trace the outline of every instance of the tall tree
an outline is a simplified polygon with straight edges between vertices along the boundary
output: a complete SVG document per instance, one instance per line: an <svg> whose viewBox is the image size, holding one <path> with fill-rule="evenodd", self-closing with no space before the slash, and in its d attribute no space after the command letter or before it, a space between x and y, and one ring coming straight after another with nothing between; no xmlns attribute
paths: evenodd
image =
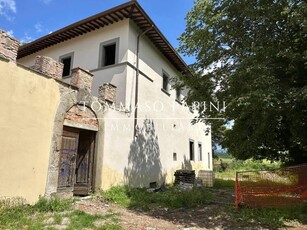
<svg viewBox="0 0 307 230"><path fill-rule="evenodd" d="M199 107L200 120L210 121L216 130L223 122L206 118L225 118L225 122L234 121L233 127L224 133L221 145L226 148L236 157L240 159L254 158L259 159L279 160L290 164L307 162L307 19L307 4L305 0L196 0L193 8L188 14L186 18L187 23L185 31L180 38L180 46L179 51L186 55L196 55L196 63L191 66L195 73L193 77L182 77L182 81L191 89L186 100L190 104L194 101L225 101L227 106L226 111L219 111L203 106Z"/></svg>

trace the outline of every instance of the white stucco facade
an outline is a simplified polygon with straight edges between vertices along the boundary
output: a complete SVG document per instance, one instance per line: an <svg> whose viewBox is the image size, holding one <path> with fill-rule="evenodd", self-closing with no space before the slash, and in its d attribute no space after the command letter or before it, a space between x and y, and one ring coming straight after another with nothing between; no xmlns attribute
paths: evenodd
<svg viewBox="0 0 307 230"><path fill-rule="evenodd" d="M79 67L89 70L93 75L92 95L97 95L99 86L105 83L111 83L117 87L116 96L116 104L125 106L126 111L108 110L103 117L104 131L103 152L97 153L102 160L102 164L95 167L102 167L102 171L100 188L105 189L117 184L129 184L135 186L143 186L148 187L149 183L154 181L170 183L174 180L173 174L176 169L195 169L197 174L198 170L213 170L212 159L211 133L204 133L207 128L203 123L191 125L192 119L195 115L181 103L176 100L176 91L169 83L168 92L162 91L163 79L163 71L171 78L178 76L179 72L175 67L153 44L145 34L140 38L139 63L138 107L137 120L138 130L136 138L134 134L134 120L136 76L136 62L137 36L142 32L130 18L52 46L18 60L21 63L27 66L33 66L36 55L47 56L59 61L61 56L73 53L72 68ZM118 40L117 46L118 50L116 64L100 68L99 60L100 51L100 44L114 39ZM194 159L190 160L191 142L194 142ZM63 80L69 82L69 77Z"/></svg>

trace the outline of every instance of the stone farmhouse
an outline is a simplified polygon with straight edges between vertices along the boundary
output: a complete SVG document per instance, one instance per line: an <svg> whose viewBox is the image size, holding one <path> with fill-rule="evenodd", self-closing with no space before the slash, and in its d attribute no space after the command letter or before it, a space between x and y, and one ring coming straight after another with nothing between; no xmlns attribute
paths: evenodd
<svg viewBox="0 0 307 230"><path fill-rule="evenodd" d="M174 172L178 169L193 169L197 173L201 170L212 170L212 152L210 127L202 123L192 125L191 121L196 114L186 106L183 100L188 90L174 88L172 79L189 72L186 64L139 4L135 1L131 1L70 25L27 44L20 46L18 41L8 36L4 31L0 31L0 74L2 81L0 88L0 100L1 104L0 117L0 140L2 160L0 162L0 197L23 197L31 203L36 201L40 195L49 196L56 194L65 196L86 195L116 185L125 185L147 187L154 182L158 184L174 182Z"/></svg>

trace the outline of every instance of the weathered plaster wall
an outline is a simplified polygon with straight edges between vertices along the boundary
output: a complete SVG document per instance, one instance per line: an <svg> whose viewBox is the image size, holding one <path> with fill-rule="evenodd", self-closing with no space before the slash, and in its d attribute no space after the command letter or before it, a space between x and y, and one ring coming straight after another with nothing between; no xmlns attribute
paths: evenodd
<svg viewBox="0 0 307 230"><path fill-rule="evenodd" d="M122 184L126 184L134 186L143 186L147 187L151 181L171 183L174 179L174 172L178 169L194 169L197 175L199 170L212 170L211 133L205 134L204 130L207 128L203 123L191 126L191 121L196 114L191 113L188 109L176 101L176 91L170 87L169 95L161 91L162 85L162 76L163 70L168 73L170 77L175 77L178 73L172 65L152 44L144 35L140 41L140 65L139 86L139 101L138 120L139 132L138 137L134 138L134 112L135 70L131 65L136 65L136 45L137 35L140 31L136 27L132 21L129 25L129 39L128 62L131 64L126 67L126 104L128 109L130 104L132 109L130 114L117 111L107 111L104 118L105 128L104 154L102 172L102 189L108 189L113 185ZM190 162L189 151L189 141L191 138L194 142L194 148L195 160ZM199 160L198 153L198 143L201 143L202 149L202 160ZM177 160L172 159L175 152L177 156Z"/></svg>
<svg viewBox="0 0 307 230"><path fill-rule="evenodd" d="M45 191L50 150L55 114L60 98L60 94L58 86L55 80L35 73L22 67L18 66L14 63L0 60L0 74L1 78L0 91L0 102L1 106L0 113L0 144L1 148L0 175L0 197L6 196L8 197L21 196L25 198L31 203L37 201L39 195L44 195Z"/></svg>
<svg viewBox="0 0 307 230"><path fill-rule="evenodd" d="M140 49L139 104L143 109L138 112L138 124L141 129L147 118L154 122L158 148L155 158L148 162L147 155L142 155L139 151L136 155L132 153L138 145L145 144L140 140L135 140L133 136L134 123L133 119L134 111L135 74L136 56L136 47L137 35L141 32L130 19L111 25L51 47L19 60L28 65L33 65L32 61L35 55L46 55L57 59L63 54L74 52L74 60L73 67L81 66L89 70L94 74L93 79L92 93L96 95L99 87L102 83L109 82L117 87L116 98L117 103L123 102L127 109L131 108L130 118L125 112L111 111L106 113L103 119L105 127L103 138L103 146L99 145L100 150L103 151L103 155L96 155L99 163L97 167L102 170L97 174L96 188L108 188L112 185L120 183L136 184L137 180L143 180L142 185L148 186L149 177L131 179L140 172L133 169L139 168L144 171L158 172L159 176L169 182L173 181L173 170L181 168L194 168L196 172L200 169L212 171L211 134L205 135L204 131L207 127L203 124L191 125L191 120L196 114L190 113L189 109L180 104L176 100L176 91L170 87L169 94L162 93L162 75L164 70L171 77L175 77L179 73L174 67L149 40L145 34L140 41ZM98 68L99 48L99 43L119 37L119 59L117 65L102 68ZM189 142L191 138L195 143L195 161L189 161ZM198 143L202 144L203 161L198 160ZM145 165L151 161L153 165L149 171ZM175 152L178 160L172 160ZM146 161L136 161L142 158ZM156 146L150 145L149 149Z"/></svg>

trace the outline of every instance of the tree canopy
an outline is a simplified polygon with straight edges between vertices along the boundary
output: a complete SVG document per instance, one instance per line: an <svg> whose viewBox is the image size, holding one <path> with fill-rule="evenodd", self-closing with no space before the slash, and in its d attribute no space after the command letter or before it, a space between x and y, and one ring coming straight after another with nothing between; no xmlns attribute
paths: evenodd
<svg viewBox="0 0 307 230"><path fill-rule="evenodd" d="M307 3L303 0L196 0L193 8L186 17L186 29L179 39L180 43L179 51L185 55L192 55L196 57L196 62L190 66L194 72L194 77L185 75L181 79L183 83L189 87L190 91L187 97L188 105L195 101L202 102L225 102L227 106L225 111L211 110L203 105L199 107L199 118L203 121L212 123L212 134L231 154L240 159L246 159L250 158L259 159L279 160L290 164L307 162L307 19ZM213 133L228 121L233 121L233 127L223 132ZM217 120L212 118L226 118L223 120Z"/></svg>

